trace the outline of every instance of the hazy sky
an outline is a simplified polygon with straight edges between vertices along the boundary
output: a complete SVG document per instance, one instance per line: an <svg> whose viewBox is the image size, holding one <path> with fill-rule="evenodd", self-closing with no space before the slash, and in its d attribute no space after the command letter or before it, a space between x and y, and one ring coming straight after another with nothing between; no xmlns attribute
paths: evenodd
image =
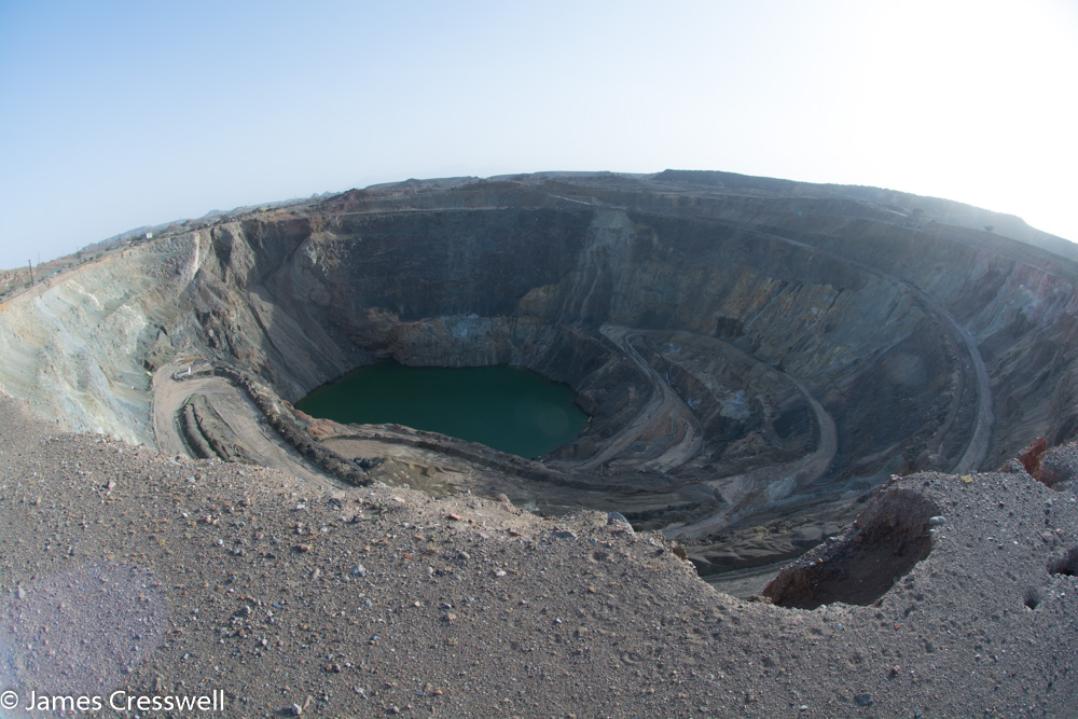
<svg viewBox="0 0 1078 719"><path fill-rule="evenodd" d="M947 197L1019 215L1035 226L1078 241L1078 0L880 2L708 1L369 2L0 2L0 267L59 255L126 229L248 204L413 177L491 174L551 169L657 171L669 167L715 169L807 180L867 184Z"/></svg>

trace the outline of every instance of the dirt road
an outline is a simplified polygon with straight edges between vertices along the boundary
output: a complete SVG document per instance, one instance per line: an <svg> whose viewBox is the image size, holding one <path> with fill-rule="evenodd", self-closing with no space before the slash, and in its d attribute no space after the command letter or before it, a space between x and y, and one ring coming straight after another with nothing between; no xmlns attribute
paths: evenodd
<svg viewBox="0 0 1078 719"><path fill-rule="evenodd" d="M603 325L599 331L618 347L647 377L652 388L652 394L642 411L627 425L608 441L602 451L576 466L579 470L590 471L616 458L637 440L646 435L657 435L672 441L660 455L640 463L637 468L644 470L667 472L683 464L696 454L702 446L702 432L694 413L656 370L649 365L632 344L632 338L643 332L615 325Z"/></svg>
<svg viewBox="0 0 1078 719"><path fill-rule="evenodd" d="M177 417L187 400L198 393L205 396L242 443L244 448L253 459L264 466L278 468L305 479L315 482L317 486L338 486L337 482L307 462L289 447L263 419L258 409L246 394L224 378L208 374L195 376L180 380L173 379L174 372L187 370L191 364L179 362L167 364L156 371L152 380L154 437L158 450L166 454L190 456L190 452L179 431Z"/></svg>
<svg viewBox="0 0 1078 719"><path fill-rule="evenodd" d="M798 378L781 373L796 386L812 410L819 435L815 451L788 463L760 467L747 472L717 479L708 483L721 494L726 505L722 510L690 524L670 526L664 530L664 536L688 539L697 539L715 533L731 522L736 520L746 507L768 506L805 490L825 474L833 461L837 450L837 433L833 418ZM732 345L724 343L730 350L752 361L760 362ZM766 502L748 501L765 496Z"/></svg>

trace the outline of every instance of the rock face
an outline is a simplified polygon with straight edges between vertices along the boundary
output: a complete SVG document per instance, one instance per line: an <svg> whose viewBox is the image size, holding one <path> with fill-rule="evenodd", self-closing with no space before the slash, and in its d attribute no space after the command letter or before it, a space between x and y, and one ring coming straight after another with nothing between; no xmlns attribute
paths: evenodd
<svg viewBox="0 0 1078 719"><path fill-rule="evenodd" d="M953 203L860 188L808 185L725 174L669 171L655 175L544 175L392 185L161 232L155 239L111 252L0 304L0 386L31 401L72 429L98 429L171 452L198 455L223 445L231 456L306 471L411 484L439 494L468 487L550 512L582 507L622 512L638 528L660 529L683 543L700 566L716 571L792 557L849 521L857 498L892 474L923 470L964 472L997 466L1038 435L1055 445L1078 435L1078 267L1057 241L1011 220ZM539 464L403 427L311 427L288 403L352 368L384 356L406 364L456 366L513 363L572 384L593 421L577 441ZM258 384L250 420L225 420L238 402L226 388L182 374L197 360ZM258 413L286 433L266 431Z"/></svg>

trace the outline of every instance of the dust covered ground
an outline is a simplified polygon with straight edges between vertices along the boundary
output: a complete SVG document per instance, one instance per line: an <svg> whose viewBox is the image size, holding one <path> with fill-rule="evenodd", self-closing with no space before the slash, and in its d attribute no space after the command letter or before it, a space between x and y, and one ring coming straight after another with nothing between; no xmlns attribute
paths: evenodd
<svg viewBox="0 0 1078 719"><path fill-rule="evenodd" d="M735 599L708 586L657 534L639 534L597 512L556 521L537 518L505 503L468 497L436 500L410 490L385 487L335 489L256 467L172 458L96 435L60 434L5 398L0 404L0 686L21 694L105 694L123 688L135 695L193 695L223 689L228 717L312 716L519 717L969 717L1074 716L1078 690L1078 507L1072 493L1054 491L1021 472L950 476L924 473L889 482L865 502L861 525L802 559L786 586L788 604L844 595L869 605L828 604L812 610ZM876 600L877 585L925 551L928 555Z"/></svg>

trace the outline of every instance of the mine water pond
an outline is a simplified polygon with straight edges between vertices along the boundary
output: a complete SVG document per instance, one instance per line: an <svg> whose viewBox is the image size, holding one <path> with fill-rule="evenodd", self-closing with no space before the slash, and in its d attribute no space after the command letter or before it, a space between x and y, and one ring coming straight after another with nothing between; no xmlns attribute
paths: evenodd
<svg viewBox="0 0 1078 719"><path fill-rule="evenodd" d="M338 422L363 424L396 423L481 443L502 451L526 457L539 457L573 440L585 425L588 416L574 404L574 393L568 385L552 381L532 371L505 366L459 368L411 367L388 361L359 368L338 379L315 390L297 404L298 408L312 416L331 419Z"/></svg>

